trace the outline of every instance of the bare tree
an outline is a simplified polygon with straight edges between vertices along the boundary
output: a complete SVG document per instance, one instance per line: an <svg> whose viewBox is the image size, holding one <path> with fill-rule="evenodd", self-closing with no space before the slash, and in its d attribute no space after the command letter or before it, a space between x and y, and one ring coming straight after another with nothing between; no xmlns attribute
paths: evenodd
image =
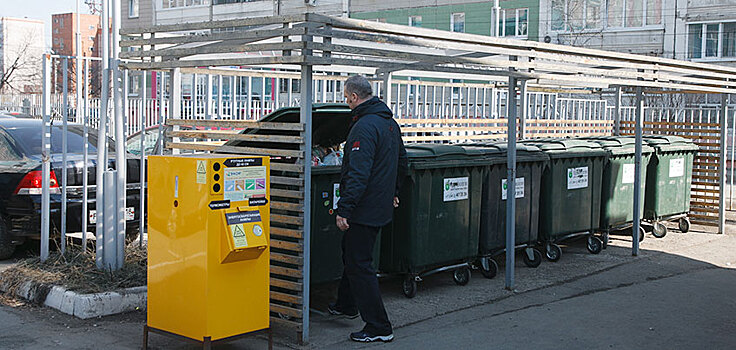
<svg viewBox="0 0 736 350"><path fill-rule="evenodd" d="M553 30L560 30L561 32L557 37L558 44L582 47L588 46L593 39L597 39L602 42L603 32L601 13L603 1L598 2L586 0L551 0L552 14L552 22Z"/></svg>
<svg viewBox="0 0 736 350"><path fill-rule="evenodd" d="M37 44L38 37L37 33L29 32L23 36L22 41L17 45L8 45L7 42L0 42L0 50L6 58L4 66L0 61L0 92L4 91L23 92L27 85L38 86L41 79L41 57L38 53L38 50L34 50Z"/></svg>

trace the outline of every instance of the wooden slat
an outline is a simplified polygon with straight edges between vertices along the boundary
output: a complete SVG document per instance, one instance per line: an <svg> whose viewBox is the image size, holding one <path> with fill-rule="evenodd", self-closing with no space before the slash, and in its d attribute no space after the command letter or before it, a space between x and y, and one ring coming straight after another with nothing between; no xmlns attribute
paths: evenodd
<svg viewBox="0 0 736 350"><path fill-rule="evenodd" d="M290 203L273 200L271 203L271 208L273 209L286 210L293 211L297 211L301 212L303 209L303 205L298 203Z"/></svg>
<svg viewBox="0 0 736 350"><path fill-rule="evenodd" d="M482 140L495 139L506 138L505 134L497 134L493 135L470 135L462 136L464 135L452 136L410 136L402 137L403 140L407 142L422 141L445 141L468 140Z"/></svg>
<svg viewBox="0 0 736 350"><path fill-rule="evenodd" d="M431 118L425 119L403 118L396 118L395 120L399 125L406 124L447 124L451 125L460 124L486 124L499 123L506 124L508 120L504 119L494 119L472 118L462 119L464 118Z"/></svg>
<svg viewBox="0 0 736 350"><path fill-rule="evenodd" d="M693 210L697 210L701 208L719 208L719 203L715 202L708 202L696 199L692 199L691 202L691 207Z"/></svg>
<svg viewBox="0 0 736 350"><path fill-rule="evenodd" d="M190 22L171 24L157 25L145 27L139 27L119 30L122 35L129 35L149 33L172 32L206 30L218 28L225 28L245 26L260 26L269 25L292 22L300 22L306 19L305 13L297 15L258 17L231 19L227 20L216 20L197 22Z"/></svg>
<svg viewBox="0 0 736 350"><path fill-rule="evenodd" d="M301 318L302 316L302 310L293 308L272 303L270 305L270 311L291 317L297 318Z"/></svg>
<svg viewBox="0 0 736 350"><path fill-rule="evenodd" d="M279 266L270 266L270 273L289 277L301 279L303 277L301 268L295 269Z"/></svg>
<svg viewBox="0 0 736 350"><path fill-rule="evenodd" d="M295 330L297 333L301 333L302 329L302 325L301 320L298 319L294 320L284 319L280 317L275 316L271 316L273 317L270 317L270 322L274 324L278 324L281 325L286 328Z"/></svg>
<svg viewBox="0 0 736 350"><path fill-rule="evenodd" d="M127 62L121 63L121 67L133 70L157 70L186 67L207 66L238 66L281 64L303 64L307 59L303 56L248 56L237 58L219 58L188 60L172 60L141 62ZM187 38L192 38L197 36L191 36Z"/></svg>
<svg viewBox="0 0 736 350"><path fill-rule="evenodd" d="M697 188L693 188L692 187L691 192L693 192L712 193L721 195L720 194L720 190L718 189L707 189Z"/></svg>
<svg viewBox="0 0 736 350"><path fill-rule="evenodd" d="M247 134L234 134L230 132L224 132L213 130L208 131L202 130L184 130L180 131L171 131L167 133L168 136L173 137L188 138L211 139L218 139L237 140L259 142L288 143L294 143L298 144L303 143L304 139L300 136L269 135Z"/></svg>
<svg viewBox="0 0 736 350"><path fill-rule="evenodd" d="M271 252L270 257L271 261L275 261L294 265L301 265L303 261L303 258L298 256L294 256L285 254L273 252Z"/></svg>
<svg viewBox="0 0 736 350"><path fill-rule="evenodd" d="M593 130L598 128L592 126L575 126L569 125L571 126L527 126L525 130L534 131L556 130L569 131L578 131ZM610 127L606 127L606 130L610 130Z"/></svg>
<svg viewBox="0 0 736 350"><path fill-rule="evenodd" d="M275 235L300 239L298 238L303 238L303 232L299 230L289 229L277 227L272 226L270 229L272 235Z"/></svg>
<svg viewBox="0 0 736 350"><path fill-rule="evenodd" d="M290 198L299 199L303 198L303 192L299 191L285 190L272 188L271 191L271 196Z"/></svg>
<svg viewBox="0 0 736 350"><path fill-rule="evenodd" d="M717 169L707 169L697 168L693 168L693 172L708 173L719 173L719 170Z"/></svg>
<svg viewBox="0 0 736 350"><path fill-rule="evenodd" d="M137 38L120 41L120 47L126 47L156 45L182 44L189 43L205 43L217 41L238 40L249 40L254 39L263 40L275 37L290 35L301 35L307 32L305 28L280 28L276 29L269 29L255 30L243 32L232 32L210 33L203 35L176 35L162 36L155 38ZM192 53L196 55L196 48L192 48ZM167 56L164 53L160 56Z"/></svg>
<svg viewBox="0 0 736 350"><path fill-rule="evenodd" d="M275 162L271 162L271 170L283 171L290 172L299 173L303 173L304 169L303 165L295 164L279 163Z"/></svg>
<svg viewBox="0 0 736 350"><path fill-rule="evenodd" d="M291 251L292 252L300 253L303 252L303 243L292 242L280 240L277 238L271 237L270 243L272 248L277 248Z"/></svg>
<svg viewBox="0 0 736 350"><path fill-rule="evenodd" d="M267 122L263 122L239 120L202 120L180 119L167 119L166 124L172 126L178 125L179 126L206 127L231 128L243 128L271 130L294 131L304 131L304 124L300 123L287 123Z"/></svg>
<svg viewBox="0 0 736 350"><path fill-rule="evenodd" d="M705 186L718 187L719 185L719 183L708 182L698 181L692 181L692 185L699 186Z"/></svg>
<svg viewBox="0 0 736 350"><path fill-rule="evenodd" d="M718 214L719 212L718 208L696 207L691 207L691 211L694 212L701 212ZM700 205L703 205L701 202Z"/></svg>
<svg viewBox="0 0 736 350"><path fill-rule="evenodd" d="M413 133L420 133L453 132L478 131L483 132L499 131L503 131L507 129L506 127L489 126L483 127L472 127L455 126L451 127L401 127L402 134Z"/></svg>
<svg viewBox="0 0 736 350"><path fill-rule="evenodd" d="M216 144L207 144L203 142L179 142L175 143L166 141L166 148L172 149L171 148L201 151L250 155L262 155L276 157L287 157L300 158L303 156L303 152L294 150L282 150L262 148L238 147L218 145Z"/></svg>
<svg viewBox="0 0 736 350"><path fill-rule="evenodd" d="M293 304L301 304L303 300L303 298L299 295L293 295L275 291L270 291L270 299Z"/></svg>
<svg viewBox="0 0 736 350"><path fill-rule="evenodd" d="M693 199L704 200L709 200L718 201L720 197L718 196L710 196L695 194L691 194L691 198Z"/></svg>
<svg viewBox="0 0 736 350"><path fill-rule="evenodd" d="M270 280L271 286L273 286L289 290L296 291L301 291L303 286L302 282L297 282L289 281L279 278L271 276Z"/></svg>
<svg viewBox="0 0 736 350"><path fill-rule="evenodd" d="M270 178L271 183L274 184L288 185L297 186L303 186L304 184L303 178L292 177L272 176Z"/></svg>
<svg viewBox="0 0 736 350"><path fill-rule="evenodd" d="M575 120L553 119L527 119L526 122L528 124L564 124L599 124L614 125L614 120Z"/></svg>
<svg viewBox="0 0 736 350"><path fill-rule="evenodd" d="M690 213L687 215L691 218L702 219L708 220L712 220L717 221L718 219L718 217L717 216L705 215Z"/></svg>
<svg viewBox="0 0 736 350"><path fill-rule="evenodd" d="M717 181L721 178L719 176L715 176L703 175L693 174L693 179L706 180L710 180Z"/></svg>

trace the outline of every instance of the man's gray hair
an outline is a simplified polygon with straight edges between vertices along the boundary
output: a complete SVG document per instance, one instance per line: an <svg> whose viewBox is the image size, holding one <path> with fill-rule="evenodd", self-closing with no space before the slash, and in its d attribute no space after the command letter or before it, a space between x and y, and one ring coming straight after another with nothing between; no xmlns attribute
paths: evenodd
<svg viewBox="0 0 736 350"><path fill-rule="evenodd" d="M370 83L364 76L360 75L352 76L346 80L344 89L349 94L355 93L360 99L364 99L372 96L372 88Z"/></svg>

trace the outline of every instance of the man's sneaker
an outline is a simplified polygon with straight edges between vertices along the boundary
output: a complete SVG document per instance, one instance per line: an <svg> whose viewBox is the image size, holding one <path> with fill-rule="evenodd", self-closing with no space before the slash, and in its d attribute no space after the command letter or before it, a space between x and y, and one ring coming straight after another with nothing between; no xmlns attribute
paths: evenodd
<svg viewBox="0 0 736 350"><path fill-rule="evenodd" d="M358 317L359 313L356 311L353 313L349 312L345 312L339 307L334 303L330 303L328 306L328 311L331 315L338 316L343 316L350 319L354 319L354 318Z"/></svg>
<svg viewBox="0 0 736 350"><path fill-rule="evenodd" d="M355 332L350 334L350 339L357 342L373 342L378 341L387 342L391 342L394 338L392 333L385 335L375 335L367 332L363 330L364 331Z"/></svg>

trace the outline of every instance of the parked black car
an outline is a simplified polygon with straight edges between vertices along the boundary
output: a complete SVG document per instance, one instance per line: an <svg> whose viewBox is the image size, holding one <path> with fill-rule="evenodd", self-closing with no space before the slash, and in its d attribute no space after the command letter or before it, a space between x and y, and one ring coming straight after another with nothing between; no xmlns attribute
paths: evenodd
<svg viewBox="0 0 736 350"><path fill-rule="evenodd" d="M34 119L0 118L0 260L12 256L16 246L28 239L40 239L42 169L41 164L41 120ZM51 179L50 212L52 237L59 237L61 230L61 186L63 170L67 172L67 233L81 232L82 215L88 215L87 232L95 233L95 218L92 212L82 213L83 169L83 152L84 142L82 125L68 123L67 146L67 165L62 164L62 145L63 129L61 125L53 125L51 129L51 162L52 166ZM130 240L137 237L140 221L140 214L137 210L140 196L140 161L131 154L127 155L127 177L128 181L127 202L128 213L133 215L127 221L127 236ZM96 160L97 131L89 128L88 151L88 210L93 211L95 207ZM114 169L115 165L114 152L114 144L110 139L110 161L107 168Z"/></svg>

